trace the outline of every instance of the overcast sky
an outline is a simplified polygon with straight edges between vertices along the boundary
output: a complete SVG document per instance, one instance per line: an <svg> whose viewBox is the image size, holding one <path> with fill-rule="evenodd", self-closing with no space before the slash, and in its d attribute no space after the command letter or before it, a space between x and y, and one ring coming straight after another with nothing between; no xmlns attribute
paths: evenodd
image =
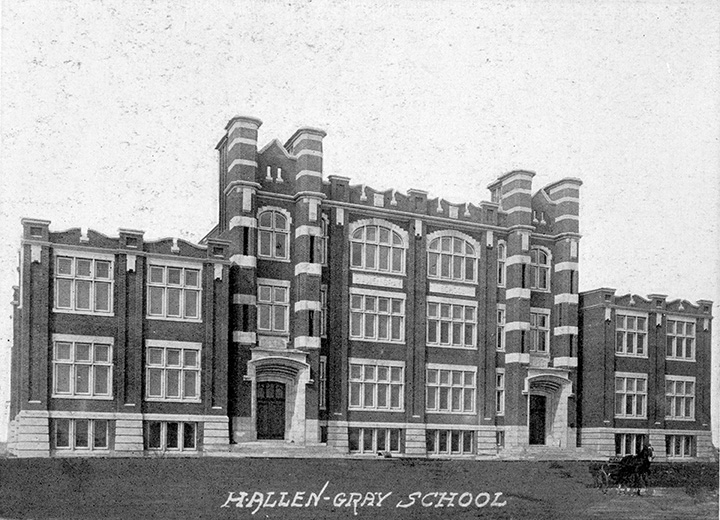
<svg viewBox="0 0 720 520"><path fill-rule="evenodd" d="M215 224L217 209L217 143L229 118L238 113L261 118L260 146L274 138L287 139L298 126L311 125L326 129L324 174L337 174L376 188L421 189L454 202L489 200L486 186L500 174L518 168L535 171L534 189L566 176L581 177L580 290L603 286L637 294L662 293L674 298L719 300L720 209L720 9L715 1L485 2L414 1L410 2L52 1L4 1L2 16L2 156L0 290L0 440L5 439L11 335L11 285L15 285L21 216L51 220L51 231L82 225L114 236L120 227L146 230L146 238L177 236L197 242ZM717 354L713 374L720 372Z"/></svg>

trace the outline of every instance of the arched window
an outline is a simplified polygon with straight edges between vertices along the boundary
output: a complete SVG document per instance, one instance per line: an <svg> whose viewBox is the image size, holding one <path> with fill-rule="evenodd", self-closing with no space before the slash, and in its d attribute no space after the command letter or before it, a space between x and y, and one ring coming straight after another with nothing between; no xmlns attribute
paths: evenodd
<svg viewBox="0 0 720 520"><path fill-rule="evenodd" d="M428 247L428 277L460 281L476 281L476 247L461 237L446 235L430 240Z"/></svg>
<svg viewBox="0 0 720 520"><path fill-rule="evenodd" d="M497 249L497 276L498 286L505 287L506 279L506 246L504 242L498 242Z"/></svg>
<svg viewBox="0 0 720 520"><path fill-rule="evenodd" d="M549 290L550 270L550 256L545 250L538 248L534 248L531 250L530 275L531 289L543 290L545 291Z"/></svg>
<svg viewBox="0 0 720 520"><path fill-rule="evenodd" d="M351 267L374 271L405 274L405 243L401 235L396 231L380 224L376 225L370 224L358 228L351 234Z"/></svg>
<svg viewBox="0 0 720 520"><path fill-rule="evenodd" d="M275 209L269 209L261 212L258 221L258 256L266 258L286 260L289 259L289 229L290 225L288 216L279 210Z"/></svg>

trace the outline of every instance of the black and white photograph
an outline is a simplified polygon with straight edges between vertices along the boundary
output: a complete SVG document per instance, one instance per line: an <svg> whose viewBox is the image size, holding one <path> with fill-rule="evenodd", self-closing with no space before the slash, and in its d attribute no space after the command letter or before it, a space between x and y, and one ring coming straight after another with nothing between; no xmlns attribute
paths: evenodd
<svg viewBox="0 0 720 520"><path fill-rule="evenodd" d="M518 1L366 0L2 0L0 15L0 519L256 518L293 519L397 518L578 519L716 519L718 515L720 341L712 326L720 310L720 5L710 0L522 0Z"/></svg>

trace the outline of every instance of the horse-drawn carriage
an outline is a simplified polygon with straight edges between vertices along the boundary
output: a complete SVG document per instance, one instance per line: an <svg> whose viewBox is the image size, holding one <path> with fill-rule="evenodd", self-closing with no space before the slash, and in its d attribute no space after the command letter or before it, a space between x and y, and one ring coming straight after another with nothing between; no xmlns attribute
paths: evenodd
<svg viewBox="0 0 720 520"><path fill-rule="evenodd" d="M632 488L638 488L638 494L641 487L647 487L650 470L650 464L653 457L653 448L646 444L638 454L634 455L628 455L624 457L612 457L605 463L600 466L595 474L597 486L606 494L607 489L614 486Z"/></svg>

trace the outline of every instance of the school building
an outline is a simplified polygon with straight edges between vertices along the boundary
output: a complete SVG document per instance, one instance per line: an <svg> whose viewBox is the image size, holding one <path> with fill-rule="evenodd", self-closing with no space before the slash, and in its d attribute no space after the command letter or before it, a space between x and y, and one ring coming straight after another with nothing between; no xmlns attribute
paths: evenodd
<svg viewBox="0 0 720 520"><path fill-rule="evenodd" d="M174 238L146 241L142 231L121 228L114 238L86 228L52 231L47 220L24 219L14 311L10 451L18 456L140 456L155 453L187 455L280 453L288 450L299 456L397 456L479 458L599 458L632 452L649 440L661 459L686 460L710 457L710 364L711 302L667 301L663 295L617 297L607 288L578 295L579 208L581 180L566 177L534 191L532 171L511 171L488 185L490 201L452 203L421 190L381 191L323 172L323 130L301 127L284 144L276 139L258 148L259 119L237 116L230 120L219 143L218 223L198 245Z"/></svg>

